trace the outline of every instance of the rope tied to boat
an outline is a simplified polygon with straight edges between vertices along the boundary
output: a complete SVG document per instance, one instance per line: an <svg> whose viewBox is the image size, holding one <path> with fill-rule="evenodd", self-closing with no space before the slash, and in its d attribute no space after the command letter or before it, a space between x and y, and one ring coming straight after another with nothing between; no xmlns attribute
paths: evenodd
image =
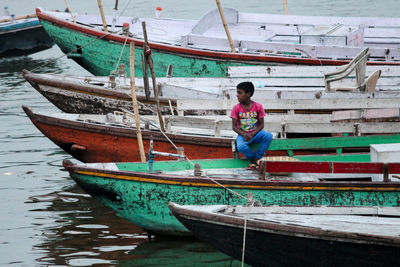
<svg viewBox="0 0 400 267"><path fill-rule="evenodd" d="M220 183L211 177L207 175L206 175L202 177L204 177L209 180L233 194L234 196L247 200L250 205L249 208L249 214L250 212L252 207L257 203L259 203L257 200L253 199L252 193L248 193L247 197L244 196L237 192L236 192ZM247 225L248 214L246 214L244 220L243 236L242 249L242 255L241 266L243 267L244 265L244 261L246 245L246 241ZM157 124L153 123L152 125L158 129L169 142L173 145L175 149L179 149L178 148L174 143L166 134ZM196 167L194 163L186 156L185 159L194 167L196 172ZM131 115L133 115L133 113L125 109L123 109L123 111Z"/></svg>
<svg viewBox="0 0 400 267"><path fill-rule="evenodd" d="M110 73L116 73L121 59L126 45L128 39L128 35L127 34L122 48L121 51L120 55L114 70Z"/></svg>
<svg viewBox="0 0 400 267"><path fill-rule="evenodd" d="M245 215L244 220L243 240L242 245L242 255L241 266L243 267L244 265L245 252L246 240L247 224L247 220L252 208L256 202L257 201L253 201L255 200L251 201L251 205L249 207L249 212ZM252 196L250 192L251 197L252 200ZM248 198L249 200L250 198L250 197Z"/></svg>
<svg viewBox="0 0 400 267"><path fill-rule="evenodd" d="M220 186L234 195L239 198L242 198L247 200L248 198L238 193L223 185L211 177L207 175L206 175L202 177L204 177L208 179L216 184ZM170 143L172 145L173 145L176 150L178 150L178 148L174 143L167 135L163 130L162 132L160 128L157 124L153 123L152 126L156 127ZM186 159L194 168L195 166L195 165L192 160L190 160L186 155ZM124 109L121 110L133 116L134 114L128 110ZM150 110L152 110L146 106L143 106L146 108Z"/></svg>

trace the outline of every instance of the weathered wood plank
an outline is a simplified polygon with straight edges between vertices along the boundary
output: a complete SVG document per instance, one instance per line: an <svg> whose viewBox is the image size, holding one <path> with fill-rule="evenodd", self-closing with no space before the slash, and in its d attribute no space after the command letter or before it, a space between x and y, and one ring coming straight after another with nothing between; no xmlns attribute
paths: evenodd
<svg viewBox="0 0 400 267"><path fill-rule="evenodd" d="M400 108L400 102L396 99L265 99L257 101L266 109L277 110L336 110L347 109L388 108ZM237 100L202 100L202 101L187 99L183 100L178 98L177 103L177 107L178 111L193 110L230 110L237 104Z"/></svg>
<svg viewBox="0 0 400 267"><path fill-rule="evenodd" d="M267 23L282 24L294 24L323 25L336 24L359 25L363 25L367 27L371 26L376 27L400 27L400 19L396 18L378 17L355 17L313 16L287 15L272 14L250 13L239 13L239 22L249 22Z"/></svg>
<svg viewBox="0 0 400 267"><path fill-rule="evenodd" d="M361 50L360 48L348 46L322 46L316 45L298 44L279 42L252 41L246 40L233 40L234 46L239 47L240 46L243 51L265 51L264 54L272 54L293 53L297 55L301 55L302 57L313 58L347 59L351 59L357 55ZM187 35L182 41L183 45L189 47L203 49L210 49L227 51L229 50L229 46L224 38L220 37L213 37L198 35ZM383 60L400 60L400 48L385 49L385 48L371 47L369 51L371 56L369 58L379 58Z"/></svg>
<svg viewBox="0 0 400 267"><path fill-rule="evenodd" d="M200 79L182 80L172 78L164 82L160 81L159 82L164 88L166 85L187 88L194 90L208 90L212 92L218 88L229 88L236 89L236 85L244 80L240 78L211 79L209 80ZM254 84L256 88L281 87L318 87L324 90L325 84L323 77L317 78L298 77L288 78L285 77L281 78L258 78L246 79ZM400 75L397 77L387 77L379 78L378 83L379 85L392 86L394 90L400 88ZM349 78L345 78L345 82L348 83L355 82L355 77L353 76Z"/></svg>
<svg viewBox="0 0 400 267"><path fill-rule="evenodd" d="M360 134L375 133L396 133L400 132L400 123L386 122L364 122L360 123L348 122L330 122L330 115L306 115L296 114L294 115L266 115L264 122L264 129L271 132L275 132L283 134L292 133L324 133L328 134L335 133L350 133L358 135ZM219 131L232 131L232 124L231 119L227 116L223 116L219 117L215 116L211 118L203 117L173 116L166 118L167 129L173 132L195 132L200 129L209 131L202 132L212 135L218 134Z"/></svg>
<svg viewBox="0 0 400 267"><path fill-rule="evenodd" d="M335 71L339 67L333 66L229 66L227 69L227 77L266 77L271 78L275 77L279 78L286 77L323 77L324 74ZM400 76L400 67L396 66L367 66L366 75L368 76L378 70L382 70L381 78L386 77Z"/></svg>

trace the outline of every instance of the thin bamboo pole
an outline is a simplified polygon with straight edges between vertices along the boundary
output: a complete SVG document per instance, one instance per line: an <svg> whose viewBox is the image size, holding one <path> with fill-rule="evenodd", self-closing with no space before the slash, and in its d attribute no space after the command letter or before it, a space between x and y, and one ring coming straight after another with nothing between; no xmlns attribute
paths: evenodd
<svg viewBox="0 0 400 267"><path fill-rule="evenodd" d="M288 13L288 11L287 0L285 0L283 1L284 7L284 14L287 15Z"/></svg>
<svg viewBox="0 0 400 267"><path fill-rule="evenodd" d="M27 15L23 15L15 17L14 20L24 19L33 18L37 17L36 14L31 14ZM11 21L11 17L7 17L9 18L2 19L1 18L0 23Z"/></svg>
<svg viewBox="0 0 400 267"><path fill-rule="evenodd" d="M68 1L69 0L65 0L65 2L67 9L70 14L72 18L74 23L76 23L76 20L73 14L71 9L70 8Z"/></svg>
<svg viewBox="0 0 400 267"><path fill-rule="evenodd" d="M216 0L216 1L221 18L223 24L228 40L230 46L233 53L236 53L235 47L234 47L232 39L227 25L226 22L222 8L219 0Z"/></svg>
<svg viewBox="0 0 400 267"><path fill-rule="evenodd" d="M135 62L134 64L135 58L135 45L133 41L130 44L130 76L131 94L134 111L136 127L138 145L141 159L141 162L146 162L146 158L145 156L143 143L141 131L138 107L136 95L135 84L135 74L134 70Z"/></svg>
<svg viewBox="0 0 400 267"><path fill-rule="evenodd" d="M102 21L105 32L108 32L107 25L105 17L103 10L103 8L101 0L97 0L100 11Z"/></svg>
<svg viewBox="0 0 400 267"><path fill-rule="evenodd" d="M156 82L156 77L154 71L153 65L153 61L151 55L151 51L148 42L147 34L146 25L145 21L142 22L143 33L145 45L144 53L144 57L147 57L147 62L149 66L152 78L154 94L157 106L156 105L160 128L162 132L165 132L164 124L160 108L160 105L158 95L159 94L158 89Z"/></svg>

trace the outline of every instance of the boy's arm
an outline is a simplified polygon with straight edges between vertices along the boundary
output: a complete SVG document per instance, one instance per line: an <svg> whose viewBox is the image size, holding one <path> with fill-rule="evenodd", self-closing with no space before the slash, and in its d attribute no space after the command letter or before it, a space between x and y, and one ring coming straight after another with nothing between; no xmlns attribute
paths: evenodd
<svg viewBox="0 0 400 267"><path fill-rule="evenodd" d="M237 126L237 119L233 118L232 119L232 130L238 134L244 136L245 134L245 132L239 128Z"/></svg>

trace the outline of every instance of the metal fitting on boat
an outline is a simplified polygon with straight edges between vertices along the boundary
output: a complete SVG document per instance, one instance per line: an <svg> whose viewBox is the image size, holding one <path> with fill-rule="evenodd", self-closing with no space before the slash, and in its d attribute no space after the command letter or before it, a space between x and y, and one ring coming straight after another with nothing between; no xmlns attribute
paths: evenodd
<svg viewBox="0 0 400 267"><path fill-rule="evenodd" d="M196 163L194 166L194 176L201 176L202 174L202 172L201 167L199 163Z"/></svg>
<svg viewBox="0 0 400 267"><path fill-rule="evenodd" d="M128 22L124 22L126 23L123 23L123 30L122 28L123 35L124 35L128 36L129 34L129 30L130 26Z"/></svg>
<svg viewBox="0 0 400 267"><path fill-rule="evenodd" d="M111 73L109 77L109 88L110 86L113 90L116 86L116 80L115 73L114 71L112 72Z"/></svg>

